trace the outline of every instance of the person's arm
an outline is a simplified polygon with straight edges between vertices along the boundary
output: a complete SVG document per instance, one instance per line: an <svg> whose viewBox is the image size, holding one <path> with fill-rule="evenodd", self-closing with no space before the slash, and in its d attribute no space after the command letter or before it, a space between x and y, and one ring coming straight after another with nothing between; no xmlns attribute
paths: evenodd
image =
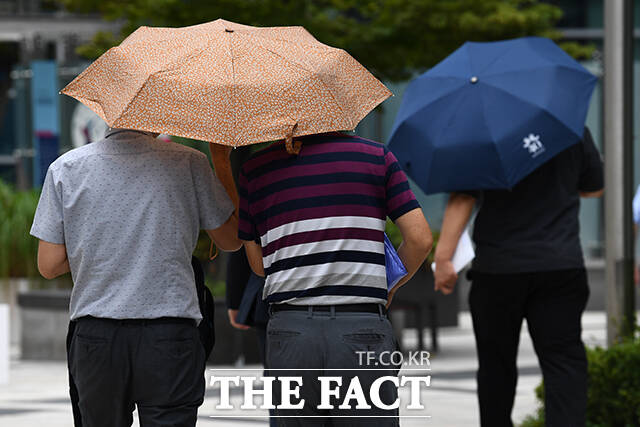
<svg viewBox="0 0 640 427"><path fill-rule="evenodd" d="M241 303L243 295L250 277L251 275L251 269L248 262L244 248L241 248L240 250L230 253L227 258L226 273L226 284L225 297L227 309L238 309Z"/></svg>
<svg viewBox="0 0 640 427"><path fill-rule="evenodd" d="M232 327L241 330L247 330L251 328L249 325L242 324L237 322L236 320L239 309L228 309L228 315L229 321Z"/></svg>
<svg viewBox="0 0 640 427"><path fill-rule="evenodd" d="M47 279L52 279L64 274L70 272L70 268L67 256L66 247L64 244L55 244L40 240L39 242L37 258L38 270L43 277Z"/></svg>
<svg viewBox="0 0 640 427"><path fill-rule="evenodd" d="M600 189L602 190L587 192L589 191L580 191L579 193L580 197L585 198L597 198L601 197L604 193L604 189Z"/></svg>
<svg viewBox="0 0 640 427"><path fill-rule="evenodd" d="M228 179L224 168L214 174L208 160L204 154L198 153L194 158L194 183L200 207L200 224L220 250L233 252L239 249L242 243L237 236L238 223L237 206L233 204L234 197L238 198L233 186L231 190L223 184ZM230 150L215 152L219 155L227 155Z"/></svg>
<svg viewBox="0 0 640 427"><path fill-rule="evenodd" d="M420 208L416 208L407 212L396 219L395 223L401 233L403 239L397 251L400 258L408 273L389 291L387 303L387 308L391 303L393 297L399 288L412 278L418 269L423 263L431 250L433 242L432 234L429 226Z"/></svg>
<svg viewBox="0 0 640 427"><path fill-rule="evenodd" d="M215 229L207 229L205 230L209 236L220 250L231 252L237 251L242 246L242 242L237 237L238 224L237 215L232 214L226 222L221 226Z"/></svg>
<svg viewBox="0 0 640 427"><path fill-rule="evenodd" d="M385 174L384 182L385 188L385 202L387 215L394 223L401 233L403 240L397 251L400 258L408 273L402 278L396 284L388 293L386 306L389 307L394 296L398 289L411 279L417 270L423 263L431 249L433 242L433 238L428 224L418 203L406 177L393 153L385 146L383 150Z"/></svg>
<svg viewBox="0 0 640 427"><path fill-rule="evenodd" d="M262 249L260 245L255 242L251 241L243 241L250 267L255 274L261 277L265 277L265 273L263 264Z"/></svg>
<svg viewBox="0 0 640 427"><path fill-rule="evenodd" d="M209 143L209 147L216 175L222 184L230 198L236 208L235 216L236 216L239 203L239 199L235 183L229 158L232 148L232 147L213 143Z"/></svg>
<svg viewBox="0 0 640 427"><path fill-rule="evenodd" d="M602 157L596 147L589 129L585 127L583 137L580 143L581 155L581 162L579 176L578 190L580 197L587 198L594 198L601 197L604 192L604 171Z"/></svg>
<svg viewBox="0 0 640 427"><path fill-rule="evenodd" d="M47 171L31 229L30 234L39 240L37 258L38 271L45 279L52 279L71 271L65 246L64 223L64 212L62 200L63 186L54 162Z"/></svg>
<svg viewBox="0 0 640 427"><path fill-rule="evenodd" d="M240 170L238 182L239 197L239 222L238 237L242 240L250 267L255 274L260 277L265 277L265 273L263 263L262 248L260 244L260 236L255 223L251 215L250 202L250 185L244 167Z"/></svg>
<svg viewBox="0 0 640 427"><path fill-rule="evenodd" d="M461 193L452 193L449 198L445 212L439 239L435 254L435 260L436 268L434 276L435 278L435 291L440 290L444 295L452 293L458 277L452 263L452 259L459 240L471 216L476 200L475 198L470 195Z"/></svg>
<svg viewBox="0 0 640 427"><path fill-rule="evenodd" d="M233 328L242 330L246 330L250 328L249 326L236 322L239 307L245 290L251 274L245 251L242 248L238 251L230 253L227 263L226 278L226 302L229 321Z"/></svg>
<svg viewBox="0 0 640 427"><path fill-rule="evenodd" d="M229 157L232 147L209 143L209 146L216 175L235 207L233 214L225 224L214 234L215 230L207 230L207 232L216 245L220 249L228 251L235 251L242 247L242 242L237 238L238 222L238 195L232 173Z"/></svg>

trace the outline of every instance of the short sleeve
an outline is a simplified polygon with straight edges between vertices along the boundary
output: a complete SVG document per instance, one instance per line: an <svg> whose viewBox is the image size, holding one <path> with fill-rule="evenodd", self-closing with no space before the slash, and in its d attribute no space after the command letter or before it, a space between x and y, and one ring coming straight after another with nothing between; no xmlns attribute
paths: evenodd
<svg viewBox="0 0 640 427"><path fill-rule="evenodd" d="M387 216L393 221L409 211L420 207L410 187L406 176L400 167L398 161L391 151L384 147L385 175L385 182L386 206Z"/></svg>
<svg viewBox="0 0 640 427"><path fill-rule="evenodd" d="M251 241L256 241L259 237L255 224L250 214L248 180L244 168L242 168L239 175L238 191L239 199L239 224L238 237L240 240Z"/></svg>
<svg viewBox="0 0 640 427"><path fill-rule="evenodd" d="M600 191L604 186L604 175L602 158L594 143L592 136L588 128L585 128L584 136L581 141L582 157L578 188L579 191L587 192Z"/></svg>
<svg viewBox="0 0 640 427"><path fill-rule="evenodd" d="M64 244L64 222L62 192L62 184L54 178L54 173L51 167L49 167L44 182L38 205L35 214L30 234L39 239L54 244Z"/></svg>
<svg viewBox="0 0 640 427"><path fill-rule="evenodd" d="M192 173L198 204L200 228L209 230L218 228L224 224L234 212L235 208L225 189L213 172L207 158L202 154L198 153L194 157Z"/></svg>

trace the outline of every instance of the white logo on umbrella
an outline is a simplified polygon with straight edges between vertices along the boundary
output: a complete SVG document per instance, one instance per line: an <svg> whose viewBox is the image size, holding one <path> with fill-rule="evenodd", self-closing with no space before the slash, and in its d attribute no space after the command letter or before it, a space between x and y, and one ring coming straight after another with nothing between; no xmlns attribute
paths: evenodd
<svg viewBox="0 0 640 427"><path fill-rule="evenodd" d="M528 150L532 157L534 158L541 154L545 151L545 147L540 140L540 136L531 133L523 139L524 144L523 147Z"/></svg>

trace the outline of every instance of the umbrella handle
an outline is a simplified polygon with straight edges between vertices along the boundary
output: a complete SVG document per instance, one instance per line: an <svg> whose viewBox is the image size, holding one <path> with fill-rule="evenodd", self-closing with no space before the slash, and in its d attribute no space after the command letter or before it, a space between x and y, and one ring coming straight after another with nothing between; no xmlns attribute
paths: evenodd
<svg viewBox="0 0 640 427"><path fill-rule="evenodd" d="M287 134L285 141L285 147L288 154L293 155L297 155L300 153L302 146L302 141L298 140L293 142L293 132L297 126L296 122L291 128Z"/></svg>
<svg viewBox="0 0 640 427"><path fill-rule="evenodd" d="M219 252L217 246L215 246L214 242L212 239L210 243L209 254L209 260L213 260L218 257ZM214 251L214 247L215 249L215 253L213 253Z"/></svg>

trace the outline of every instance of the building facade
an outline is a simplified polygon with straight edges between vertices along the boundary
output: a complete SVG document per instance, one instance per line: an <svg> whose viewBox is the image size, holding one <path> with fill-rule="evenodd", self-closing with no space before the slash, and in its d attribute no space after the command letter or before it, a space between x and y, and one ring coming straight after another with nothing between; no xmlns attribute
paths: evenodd
<svg viewBox="0 0 640 427"><path fill-rule="evenodd" d="M0 179L17 184L18 188L30 188L34 183L34 160L37 155L34 145L33 100L38 98L31 92L34 86L32 65L34 61L54 64L56 75L56 92L86 67L87 63L76 54L76 47L87 42L99 31L113 31L119 28L119 23L105 22L98 16L77 15L65 12L57 2L52 0L0 0ZM71 120L77 103L69 99L60 99L56 107L59 125L59 149L64 152L71 147L72 133Z"/></svg>

